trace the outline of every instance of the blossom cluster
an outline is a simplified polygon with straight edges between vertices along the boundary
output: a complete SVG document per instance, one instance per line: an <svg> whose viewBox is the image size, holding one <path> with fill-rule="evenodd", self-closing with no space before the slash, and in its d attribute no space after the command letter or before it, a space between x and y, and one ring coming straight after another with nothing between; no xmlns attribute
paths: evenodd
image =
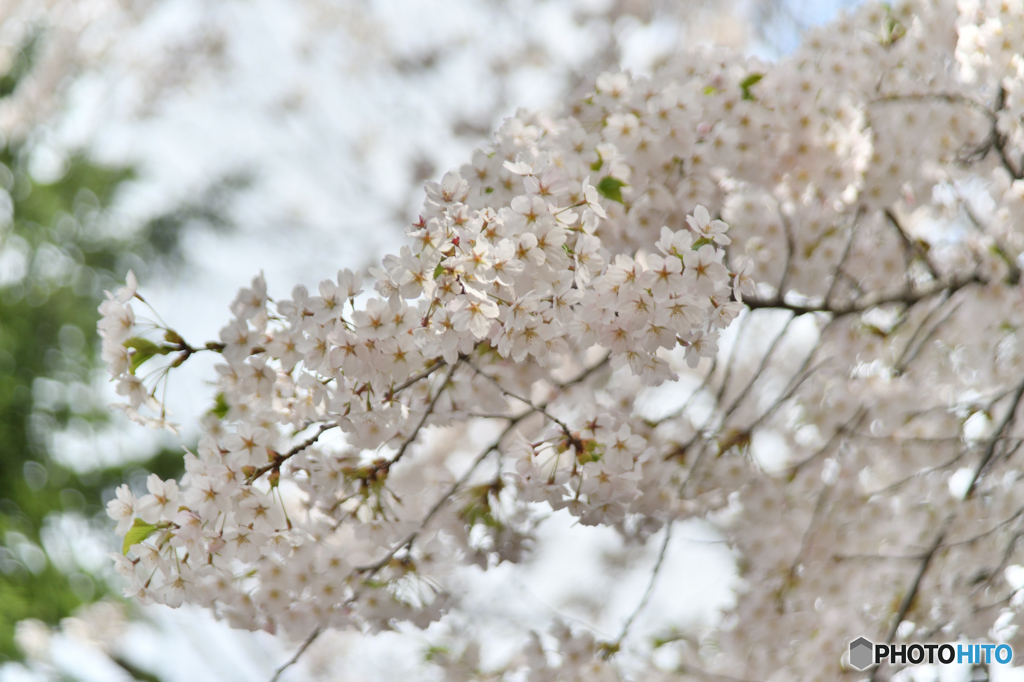
<svg viewBox="0 0 1024 682"><path fill-rule="evenodd" d="M865 6L826 29L811 31L797 52L773 65L716 50L673 56L648 77L607 72L559 118L518 112L468 164L426 187L427 199L406 245L371 270L374 294L364 293L361 275L343 270L312 294L300 285L287 300L270 302L262 276L238 294L219 340L196 348L171 329L135 324L132 281L102 305L104 350L130 417L165 426L154 383L197 352L219 352L217 400L181 485L151 477L142 498L123 487L108 508L126 541L117 562L142 600L202 603L241 627L277 629L302 637L325 626L385 629L402 620L425 626L457 603L453 568L525 559L538 503L617 530L638 543L682 519L698 517L718 526L741 558L741 598L722 628L678 639L679 666L738 678L833 679L847 669L842 654L847 639L1014 637L1020 585L1012 580L1024 518L1014 457L1024 436L1015 416L1024 391L1020 256L1024 247L1024 175L1019 98L1024 9L1019 2L919 2ZM617 641L599 643L586 633L558 630L559 652L547 652L533 637L507 672L526 666L531 680L596 679L612 674L632 618ZM683 397L651 410L669 381ZM162 357L170 363L140 379Z"/></svg>
<svg viewBox="0 0 1024 682"><path fill-rule="evenodd" d="M124 485L108 508L128 551L117 563L132 582L130 594L167 604L204 603L243 626L285 630L301 637L314 627L365 623L380 629L396 618L427 622L439 616L446 597L422 577L452 561L487 562L488 550L503 558L519 552L514 523L500 521L503 477L465 492L466 499L450 504L440 485L403 489L438 477L437 463L412 451L423 427L461 422L479 412L519 421L523 409L543 415L554 430L521 448L518 504L540 498L571 509L587 523L615 523L640 495L636 467L646 443L626 425L600 414L572 426L531 401L536 382L600 357L612 368L624 367L652 386L676 375L660 352L682 347L690 367L715 354L717 336L739 313L743 287L752 292L749 279L731 272L723 262L727 227L699 205L682 225L664 227L646 252L613 253L596 234L608 215L603 204L620 202L625 172L614 144L586 134L570 119L557 127L516 119L499 133L493 150L479 155L469 180L454 171L428 186L423 214L409 232L410 243L373 270L376 294L362 298L362 277L347 270L321 283L315 295L297 286L289 299L270 303L262 276L240 292L231 306L234 318L204 350L218 351L221 415L189 456L181 486L151 476L148 495L138 498ZM143 406L161 413L154 383L140 376L154 357L173 355L172 367L198 351L170 329L158 329L164 339L150 340L134 325L132 281L101 306L105 354L131 417L154 424L163 418L140 416ZM335 428L343 434L333 448L320 448L320 436ZM594 186L590 181L607 157L607 174ZM475 525L490 531L485 544L471 534Z"/></svg>

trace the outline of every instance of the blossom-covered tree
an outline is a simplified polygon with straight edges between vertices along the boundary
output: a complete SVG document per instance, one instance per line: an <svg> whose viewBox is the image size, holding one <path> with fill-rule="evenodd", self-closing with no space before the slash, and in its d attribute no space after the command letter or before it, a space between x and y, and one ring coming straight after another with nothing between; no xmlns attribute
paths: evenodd
<svg viewBox="0 0 1024 682"><path fill-rule="evenodd" d="M640 544L687 518L716 524L737 553L742 580L736 605L712 634L677 641L678 667L619 670L632 619L609 641L557 624L554 642L534 635L505 669L479 670L472 647L434 659L453 677L564 680L716 678L830 680L845 674L888 679L889 666L858 673L844 657L847 641L862 634L880 642L990 638L1014 642L1021 585L1017 541L1024 531L1017 452L1024 432L1016 417L1024 389L1020 256L1024 242L1024 11L1021 1L946 0L869 5L808 36L799 51L773 65L718 50L678 54L647 76L605 72L587 95L556 115L520 112L502 125L489 148L433 184L405 243L370 273L372 288L350 270L272 302L262 275L237 294L219 339L200 344L185 339L146 308L133 277L101 306L103 352L128 416L144 425L173 428L158 397L167 376L197 353L219 353L217 399L180 483L150 476L148 494L138 497L124 486L107 508L125 542L116 563L140 601L202 604L237 626L314 639L324 628L390 629L403 621L423 628L459 604L458 565L523 561L541 509L565 509L585 525L605 525ZM644 396L672 381L684 398L656 415L641 407Z"/></svg>

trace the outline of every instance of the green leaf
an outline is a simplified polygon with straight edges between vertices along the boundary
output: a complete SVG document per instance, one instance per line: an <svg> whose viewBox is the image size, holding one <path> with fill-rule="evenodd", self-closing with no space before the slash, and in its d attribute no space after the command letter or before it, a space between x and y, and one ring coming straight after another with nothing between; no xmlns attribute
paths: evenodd
<svg viewBox="0 0 1024 682"><path fill-rule="evenodd" d="M145 522L140 518L136 518L132 527L127 533L124 539L122 550L126 556L131 546L142 542L158 529L156 526Z"/></svg>
<svg viewBox="0 0 1024 682"><path fill-rule="evenodd" d="M440 262L435 268L433 272L433 277L435 280L443 274L445 270L442 264Z"/></svg>
<svg viewBox="0 0 1024 682"><path fill-rule="evenodd" d="M471 526L479 524L489 528L501 528L502 524L493 515L489 502L485 500L480 503L471 503L462 509L462 517L467 524Z"/></svg>
<svg viewBox="0 0 1024 682"><path fill-rule="evenodd" d="M209 413L214 415L220 419L224 418L229 410L229 406L226 400L225 394L223 392L219 392L215 398L215 404L209 411Z"/></svg>
<svg viewBox="0 0 1024 682"><path fill-rule="evenodd" d="M704 88L703 95L712 95L718 93L718 89L711 85L709 85Z"/></svg>
<svg viewBox="0 0 1024 682"><path fill-rule="evenodd" d="M154 353L136 351L136 352L131 355L129 371L134 375L139 367L154 355Z"/></svg>
<svg viewBox="0 0 1024 682"><path fill-rule="evenodd" d="M753 100L755 99L754 95L750 92L750 88L757 83L763 78L763 74L759 73L752 73L745 78L740 84L743 94L743 100Z"/></svg>
<svg viewBox="0 0 1024 682"><path fill-rule="evenodd" d="M595 172L600 171L603 165L603 158L599 151L594 150L597 154L597 160L590 165L591 170Z"/></svg>
<svg viewBox="0 0 1024 682"><path fill-rule="evenodd" d="M597 184L596 188L601 196L619 203L624 203L621 192L621 188L627 184L611 176L606 176Z"/></svg>
<svg viewBox="0 0 1024 682"><path fill-rule="evenodd" d="M147 352L151 355L155 354L159 347L154 342L142 337L132 337L124 342L123 344L126 348L133 349L140 352Z"/></svg>
<svg viewBox="0 0 1024 682"><path fill-rule="evenodd" d="M124 342L125 347L134 350L130 359L130 371L133 375L137 369L144 363L155 355L165 355L177 349L171 346L166 346L158 345L147 339L140 337L133 337Z"/></svg>
<svg viewBox="0 0 1024 682"><path fill-rule="evenodd" d="M489 186L484 188L484 192L485 194L489 194L494 192L494 188Z"/></svg>
<svg viewBox="0 0 1024 682"><path fill-rule="evenodd" d="M892 45L906 34L906 29L897 19L889 14L883 27L882 44L888 46Z"/></svg>
<svg viewBox="0 0 1024 682"><path fill-rule="evenodd" d="M686 639L684 635L674 630L673 630L668 633L652 638L652 644L653 648L659 648L668 644Z"/></svg>

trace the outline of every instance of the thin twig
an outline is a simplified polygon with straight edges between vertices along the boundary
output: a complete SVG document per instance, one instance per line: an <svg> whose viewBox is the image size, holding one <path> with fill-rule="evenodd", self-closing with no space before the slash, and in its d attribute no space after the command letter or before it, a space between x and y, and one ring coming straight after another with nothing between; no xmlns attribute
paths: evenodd
<svg viewBox="0 0 1024 682"><path fill-rule="evenodd" d="M565 422L547 412L546 407L534 405L532 401L502 387L496 378L485 373L470 361L466 358L464 361L479 375L487 379L495 385L505 396L510 397L526 405L531 411L538 412L542 414L557 425L569 439L574 439L572 432Z"/></svg>
<svg viewBox="0 0 1024 682"><path fill-rule="evenodd" d="M951 514L947 517L932 543L921 559L921 564L901 602L892 624L885 643L890 644L894 641L900 625L908 613L919 590L921 582L944 538L955 516ZM868 682L875 682L882 666L874 667Z"/></svg>
<svg viewBox="0 0 1024 682"><path fill-rule="evenodd" d="M407 439L403 442L395 456L386 462L386 466L391 466L398 462L404 455L411 444L416 440L426 421L432 413L440 397L451 380L454 373L458 369L459 362L457 361L450 369L440 387L426 408L418 423Z"/></svg>
<svg viewBox="0 0 1024 682"><path fill-rule="evenodd" d="M758 366L751 378L739 393L733 403L724 411L721 422L722 427L726 423L739 407L747 396L752 394L751 390L755 384L761 377L766 369L768 364L782 340L786 335L796 317L791 315L786 321L779 333L774 338L759 362Z"/></svg>
<svg viewBox="0 0 1024 682"><path fill-rule="evenodd" d="M1004 433L1013 421L1018 407L1024 394L1024 381L1017 388L1012 398L1010 407L996 432L990 441L976 469L963 499L970 498L983 471L994 456L996 447Z"/></svg>
<svg viewBox="0 0 1024 682"><path fill-rule="evenodd" d="M388 392L388 396L391 397L432 374L447 363L442 359L437 359L436 363L431 367L416 374L408 378L403 382L391 388Z"/></svg>
<svg viewBox="0 0 1024 682"><path fill-rule="evenodd" d="M850 234L843 252L836 266L834 275L824 298L824 305L828 306L831 300L836 287L843 273L843 269L850 252L857 233L857 226L865 210L862 205L858 210L851 223L850 228Z"/></svg>
<svg viewBox="0 0 1024 682"><path fill-rule="evenodd" d="M673 521L671 520L666 524L664 537L646 589L640 601L637 606L627 619L616 641L605 646L603 657L607 659L617 651L637 616L643 611L650 599L658 576L663 565L672 534L673 526Z"/></svg>
<svg viewBox="0 0 1024 682"><path fill-rule="evenodd" d="M471 466L458 480L454 482L432 507L420 522L419 527L395 545L382 557L373 563L355 568L353 572L372 575L385 566L399 551L410 546L433 518L458 490L467 482L469 478L490 453L499 449L501 443L516 426L529 416L535 413L543 414L548 402L540 405L531 405L527 411L514 417L505 417L510 422L498 437L478 454ZM587 369L577 377L569 381L565 385L575 384L590 376L596 368L603 365L608 361L607 356L596 365Z"/></svg>
<svg viewBox="0 0 1024 682"><path fill-rule="evenodd" d="M321 424L317 432L305 440L293 447L288 452L276 456L273 461L255 470L247 479L247 483L251 483L269 471L280 468L283 463L295 455L316 443L323 433L338 426L338 423L332 424Z"/></svg>
<svg viewBox="0 0 1024 682"><path fill-rule="evenodd" d="M785 215L780 215L785 229L787 252L783 272L779 284L777 292L777 296L779 300L784 300L787 292L787 285L796 246L791 223Z"/></svg>
<svg viewBox="0 0 1024 682"><path fill-rule="evenodd" d="M716 404L721 402L730 382L735 363L733 361L743 340L745 332L753 316L753 313L748 313L742 319L739 324L735 338L726 361L721 384L716 394L715 401Z"/></svg>
<svg viewBox="0 0 1024 682"><path fill-rule="evenodd" d="M275 673L269 682L277 682L283 672L298 661L301 656L323 631L321 627L317 626L306 639L292 657L286 662L276 669Z"/></svg>
<svg viewBox="0 0 1024 682"><path fill-rule="evenodd" d="M510 423L491 445L481 451L467 471L455 482L449 488L431 508L421 521L418 527L402 540L394 545L382 558L368 565L357 567L354 572L372 575L385 566L400 551L404 548L410 547L429 522L468 479L489 454L498 448L501 442L518 423L534 412L530 411L511 419Z"/></svg>
<svg viewBox="0 0 1024 682"><path fill-rule="evenodd" d="M907 258L907 265L911 262L914 257L919 258L925 265L934 280L939 280L940 276L937 268L921 244L911 239L893 211L889 208L884 208L883 213L893 227L903 245Z"/></svg>

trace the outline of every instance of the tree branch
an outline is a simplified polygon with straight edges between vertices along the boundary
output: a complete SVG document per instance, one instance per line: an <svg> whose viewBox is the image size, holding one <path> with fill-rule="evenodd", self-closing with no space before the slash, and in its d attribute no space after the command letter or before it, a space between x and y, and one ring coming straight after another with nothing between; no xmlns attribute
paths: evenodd
<svg viewBox="0 0 1024 682"><path fill-rule="evenodd" d="M251 473L247 479L246 483L252 483L266 473L272 470L279 469L283 463L300 452L316 443L323 433L334 428L338 427L338 424L321 424L317 432L285 453L281 454L275 455L273 461L257 469Z"/></svg>
<svg viewBox="0 0 1024 682"><path fill-rule="evenodd" d="M946 519L930 546L921 558L921 564L901 602L892 624L885 643L890 644L894 641L900 625L905 618L911 607L920 587L921 582L944 538L955 516L949 515ZM877 666L872 672L869 682L876 682L881 666Z"/></svg>
<svg viewBox="0 0 1024 682"><path fill-rule="evenodd" d="M1012 398L1010 407L996 432L990 441L976 469L965 494L965 499L970 498L983 471L992 459L995 453L996 448L1004 433L1013 421L1018 407L1024 394L1024 382L1021 382L1014 393Z"/></svg>
<svg viewBox="0 0 1024 682"><path fill-rule="evenodd" d="M866 295L844 306L829 306L823 303L818 305L801 305L788 303L779 297L772 299L744 298L743 303L752 310L763 309L775 309L788 310L798 315L813 313L829 314L839 317L865 312L878 306L894 303L911 305L937 294L945 292L953 293L972 284L988 284L976 273L972 272L969 276L942 280L916 291L905 290L898 292L878 292Z"/></svg>
<svg viewBox="0 0 1024 682"><path fill-rule="evenodd" d="M269 682L277 682L284 671L296 663L302 655L324 630L318 626L311 633L301 645L294 655L286 662L276 669L275 673Z"/></svg>
<svg viewBox="0 0 1024 682"><path fill-rule="evenodd" d="M672 534L673 522L671 519L665 526L665 535L661 544L658 555L645 591L637 606L627 619L617 639L613 642L602 645L602 658L608 659L617 652L635 619L646 606L653 592L656 581L665 559Z"/></svg>

